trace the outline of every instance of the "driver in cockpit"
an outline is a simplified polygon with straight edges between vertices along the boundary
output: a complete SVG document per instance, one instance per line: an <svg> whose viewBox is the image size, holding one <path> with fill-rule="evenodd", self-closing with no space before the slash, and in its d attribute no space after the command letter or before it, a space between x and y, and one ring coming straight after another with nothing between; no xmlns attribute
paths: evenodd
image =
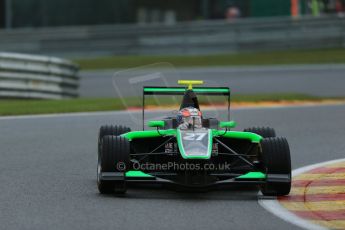
<svg viewBox="0 0 345 230"><path fill-rule="evenodd" d="M195 129L193 128L199 129L197 128L202 128L202 115L201 111L196 108L192 107L187 107L185 108L184 108L179 111L177 116L178 128L183 129Z"/></svg>

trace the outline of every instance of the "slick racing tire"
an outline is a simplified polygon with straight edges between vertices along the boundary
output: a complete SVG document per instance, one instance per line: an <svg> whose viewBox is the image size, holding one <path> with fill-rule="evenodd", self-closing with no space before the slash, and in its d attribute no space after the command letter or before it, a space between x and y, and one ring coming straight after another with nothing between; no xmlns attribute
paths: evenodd
<svg viewBox="0 0 345 230"><path fill-rule="evenodd" d="M276 134L274 129L269 127L250 127L252 128L248 128L244 129L244 132L251 132L259 135L263 137L264 138L276 137Z"/></svg>
<svg viewBox="0 0 345 230"><path fill-rule="evenodd" d="M130 145L129 141L125 138L120 136L112 136L108 135L103 137L102 143L98 157L97 174L97 181L99 192L103 194L112 193L125 193L126 189L125 172L128 171L130 163ZM102 180L101 175L103 173L117 173L116 180Z"/></svg>
<svg viewBox="0 0 345 230"><path fill-rule="evenodd" d="M118 136L124 133L130 132L132 130L128 127L119 125L112 126L114 125L106 125L101 127L99 131L98 142L98 152L100 151L101 141L102 143L102 138L107 135L111 135Z"/></svg>
<svg viewBox="0 0 345 230"><path fill-rule="evenodd" d="M262 160L264 171L267 175L272 174L270 175L275 175L279 174L285 176L286 179L279 182L275 180L270 182L269 176L267 178L267 182L260 189L263 195L272 196L277 196L288 195L290 191L291 187L291 163L290 152L288 143L286 139L282 137L274 137L272 138L265 138L261 141L262 155Z"/></svg>

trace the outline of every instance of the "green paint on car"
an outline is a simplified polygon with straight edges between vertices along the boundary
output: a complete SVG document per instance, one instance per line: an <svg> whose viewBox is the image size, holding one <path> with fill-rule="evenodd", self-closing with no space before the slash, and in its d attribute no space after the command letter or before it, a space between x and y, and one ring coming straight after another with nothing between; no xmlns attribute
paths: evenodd
<svg viewBox="0 0 345 230"><path fill-rule="evenodd" d="M161 130L157 131L157 130L137 131L133 131L120 135L126 138L130 141L135 139L144 138L151 138L165 136L172 136L176 134L176 129L169 129L165 130Z"/></svg>
<svg viewBox="0 0 345 230"><path fill-rule="evenodd" d="M225 88L194 88L193 91L197 93L229 93L230 91L229 89ZM182 92L182 93L186 91L186 89L184 88L144 88L144 92Z"/></svg>
<svg viewBox="0 0 345 230"><path fill-rule="evenodd" d="M129 171L125 173L125 176L128 177L155 177L151 175L143 172L141 171L136 171L132 170L134 171Z"/></svg>
<svg viewBox="0 0 345 230"><path fill-rule="evenodd" d="M266 179L266 174L265 174L261 172L249 172L245 174L240 176L236 177L236 179Z"/></svg>
<svg viewBox="0 0 345 230"><path fill-rule="evenodd" d="M250 140L253 143L258 143L263 139L262 136L259 135L254 133L249 132L233 131L217 130L213 129L215 130L212 130L213 134L214 137L218 137L220 136L225 138L244 139Z"/></svg>

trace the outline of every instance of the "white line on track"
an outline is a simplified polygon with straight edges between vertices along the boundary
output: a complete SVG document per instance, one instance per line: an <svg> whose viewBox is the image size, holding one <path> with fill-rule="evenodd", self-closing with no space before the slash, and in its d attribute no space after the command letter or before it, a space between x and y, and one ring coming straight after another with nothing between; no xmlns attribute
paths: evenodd
<svg viewBox="0 0 345 230"><path fill-rule="evenodd" d="M136 110L126 110L122 111L110 111L88 112L66 113L54 114L50 114L30 115L26 115L4 116L0 116L0 120L5 120L26 119L49 118L69 117L88 116L98 116L115 115L120 114L137 113L141 113L141 110L136 111ZM344 104L306 104L302 105L281 105L262 107L255 107L257 106L249 107L233 108L230 110L251 110L274 109L280 109L299 108L316 107L339 106L344 106ZM144 112L147 113L154 113L159 112L170 111L172 110L148 110ZM205 111L207 110L209 109L205 109Z"/></svg>
<svg viewBox="0 0 345 230"><path fill-rule="evenodd" d="M322 226L318 225L317 225L305 219L299 217L294 214L286 209L278 202L276 198L272 199L273 198L265 198L260 192L259 195L259 199L258 201L261 206L268 211L278 217L290 223L305 229L314 230L323 230L328 229ZM292 176L296 176L303 173L311 170L316 168L331 164L345 161L345 158L341 159L340 159L323 162L306 166L296 169L292 171Z"/></svg>

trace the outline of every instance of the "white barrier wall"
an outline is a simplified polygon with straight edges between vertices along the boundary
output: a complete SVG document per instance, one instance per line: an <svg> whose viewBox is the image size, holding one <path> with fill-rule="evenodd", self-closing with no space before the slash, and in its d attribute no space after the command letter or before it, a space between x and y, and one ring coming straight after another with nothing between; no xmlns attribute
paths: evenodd
<svg viewBox="0 0 345 230"><path fill-rule="evenodd" d="M78 88L79 84L78 71L78 66L69 61L58 58L34 55L0 52L0 98L26 98L49 99L57 99L78 97Z"/></svg>

